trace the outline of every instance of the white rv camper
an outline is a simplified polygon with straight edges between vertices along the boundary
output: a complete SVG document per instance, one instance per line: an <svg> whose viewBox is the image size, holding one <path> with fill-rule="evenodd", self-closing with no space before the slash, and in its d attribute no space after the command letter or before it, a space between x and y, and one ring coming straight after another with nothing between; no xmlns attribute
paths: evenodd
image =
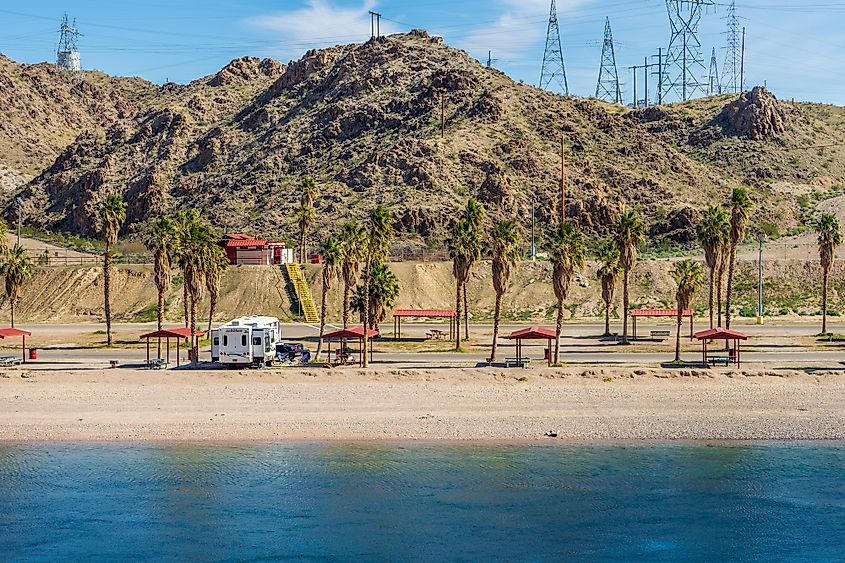
<svg viewBox="0 0 845 563"><path fill-rule="evenodd" d="M235 319L211 331L211 351L212 361L228 366L249 366L254 365L260 367L272 364L276 354L276 345L281 337L279 318L260 316L252 316Z"/></svg>

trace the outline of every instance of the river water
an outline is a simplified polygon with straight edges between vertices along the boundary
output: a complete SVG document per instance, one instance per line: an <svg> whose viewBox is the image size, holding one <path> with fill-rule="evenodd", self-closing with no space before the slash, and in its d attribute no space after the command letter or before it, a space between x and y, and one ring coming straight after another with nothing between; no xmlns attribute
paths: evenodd
<svg viewBox="0 0 845 563"><path fill-rule="evenodd" d="M298 443L211 445L162 445L26 443L0 446L0 558L6 560L156 559L161 560L385 560L544 561L567 560L773 560L842 561L845 557L845 444L742 444L508 445L389 443Z"/></svg>

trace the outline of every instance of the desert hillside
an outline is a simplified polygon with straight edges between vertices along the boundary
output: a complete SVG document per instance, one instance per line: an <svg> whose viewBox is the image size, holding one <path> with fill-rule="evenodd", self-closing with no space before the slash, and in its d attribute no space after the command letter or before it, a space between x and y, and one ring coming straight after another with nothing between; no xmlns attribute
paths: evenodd
<svg viewBox="0 0 845 563"><path fill-rule="evenodd" d="M32 179L22 188L26 222L39 229L93 235L96 204L108 193L121 193L129 203L127 234L146 216L196 206L217 227L288 239L294 234L292 211L300 179L309 173L318 179L321 191L317 206L321 237L347 218L361 218L378 202L391 206L403 246L441 246L445 230L468 195L482 200L492 216L528 216L532 193L537 195L539 221L550 218L558 192L560 137L566 137L568 192L567 213L592 233L603 233L624 204L640 208L649 224L652 238L675 244L689 243L699 209L743 182L752 186L757 204L754 221L775 234L800 225L818 202L840 193L845 177L842 160L845 109L779 100L761 88L741 95L717 97L634 111L589 99L564 98L515 81L420 31L314 51L287 65L252 58L236 59L217 74L186 85L167 84L159 88L143 81L86 73L82 82L73 82L47 65L18 65L4 58L0 67L0 100L24 96L4 114L0 159L6 177ZM446 133L441 139L441 111Z"/></svg>
<svg viewBox="0 0 845 563"><path fill-rule="evenodd" d="M102 269L97 267L53 267L37 269L35 277L24 289L18 311L19 322L101 322L103 318ZM242 266L229 269L223 277L217 322L248 314L274 315L289 321L296 319L297 312L289 299L284 280L277 267ZM815 263L796 260L773 260L766 263L766 315L795 317L814 315L820 310L819 269ZM503 318L512 321L551 323L556 312L548 262L524 262L514 276L503 306ZM401 291L397 304L399 308L453 308L454 283L449 262L421 263L402 262L389 265L399 279ZM156 291L151 266L119 266L113 274L112 311L116 322L139 322L155 320ZM675 287L671 277L672 261L648 260L639 263L632 279L631 298L633 307L673 307ZM599 319L603 314L599 285L594 278L594 265L589 265L573 284L567 307L572 317ZM484 263L472 276L468 289L471 315L476 321L490 321L495 297L491 284L490 263ZM752 262L740 262L736 284L736 315L752 316L756 313L757 284L756 265ZM845 271L838 264L833 275L830 309L833 313L845 312ZM166 297L168 319L180 323L182 312L182 280L177 274L172 291ZM336 288L328 295L329 321L340 320L341 290ZM320 267L310 266L304 269L315 300L319 300ZM706 308L707 290L699 292L694 306L702 315ZM204 299L199 309L201 318L207 318L208 302ZM8 305L2 299L0 317L8 314Z"/></svg>

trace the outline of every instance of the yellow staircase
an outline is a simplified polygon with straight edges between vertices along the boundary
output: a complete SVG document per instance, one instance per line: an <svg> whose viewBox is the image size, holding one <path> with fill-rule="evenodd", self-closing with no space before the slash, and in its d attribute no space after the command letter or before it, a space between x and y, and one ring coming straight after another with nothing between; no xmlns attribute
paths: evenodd
<svg viewBox="0 0 845 563"><path fill-rule="evenodd" d="M319 316L307 284L303 275L299 264L293 263L286 263L285 266L287 274L296 296L300 304L306 322L311 323L319 323Z"/></svg>

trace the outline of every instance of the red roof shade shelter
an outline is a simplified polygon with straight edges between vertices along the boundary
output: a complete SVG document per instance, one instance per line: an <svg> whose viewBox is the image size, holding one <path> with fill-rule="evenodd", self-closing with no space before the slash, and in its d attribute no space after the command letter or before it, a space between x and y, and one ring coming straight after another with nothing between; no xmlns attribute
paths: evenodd
<svg viewBox="0 0 845 563"><path fill-rule="evenodd" d="M715 328L699 332L694 335L696 339L702 342L702 356L704 367L710 367L710 362L719 359L726 359L726 364L735 364L738 368L741 364L740 349L740 341L746 341L748 337L744 334L733 330L721 328ZM734 341L734 348L729 348L727 357L713 355L708 356L707 351L708 341L713 340Z"/></svg>
<svg viewBox="0 0 845 563"><path fill-rule="evenodd" d="M150 340L154 338L158 340L158 355L161 356L161 341L163 337L166 341L166 356L165 361L169 364L170 356L170 338L176 339L176 364L178 368L180 364L180 339L191 340L191 332L189 328L183 327L178 328L164 329L141 335L140 339L146 339L146 361L148 366L150 363ZM195 331L193 337L201 336L205 333L201 331ZM190 351L191 346L187 347Z"/></svg>
<svg viewBox="0 0 845 563"><path fill-rule="evenodd" d="M455 320L456 314L454 310L432 309L398 309L393 312L394 330L394 339L401 338L401 322L402 318L445 318L449 319L449 335L450 341L454 336Z"/></svg>
<svg viewBox="0 0 845 563"><path fill-rule="evenodd" d="M323 340L327 342L327 354L331 362L331 341L341 341L341 352L346 340L359 340L359 365L363 367L363 347L364 331L362 326L343 329L323 335ZM367 333L370 346L369 348L370 360L372 362L372 339L380 334L378 330L370 329Z"/></svg>
<svg viewBox="0 0 845 563"><path fill-rule="evenodd" d="M650 318L669 317L676 318L678 313L678 309L636 309L631 311L632 323L632 339L636 340L637 336L637 318ZM685 309L682 316L690 318L690 332L689 336L692 340L694 329L694 315L693 310Z"/></svg>
<svg viewBox="0 0 845 563"><path fill-rule="evenodd" d="M18 336L22 337L22 359L25 364L26 361L26 349L25 342L27 336L31 336L31 332L15 328L0 328L0 339L11 338L18 337Z"/></svg>
<svg viewBox="0 0 845 563"><path fill-rule="evenodd" d="M551 342L557 338L556 332L550 329L535 327L514 331L508 338L510 340L516 340L516 361L517 365L522 364L522 340L547 340L549 353L547 358L549 367L551 364Z"/></svg>

